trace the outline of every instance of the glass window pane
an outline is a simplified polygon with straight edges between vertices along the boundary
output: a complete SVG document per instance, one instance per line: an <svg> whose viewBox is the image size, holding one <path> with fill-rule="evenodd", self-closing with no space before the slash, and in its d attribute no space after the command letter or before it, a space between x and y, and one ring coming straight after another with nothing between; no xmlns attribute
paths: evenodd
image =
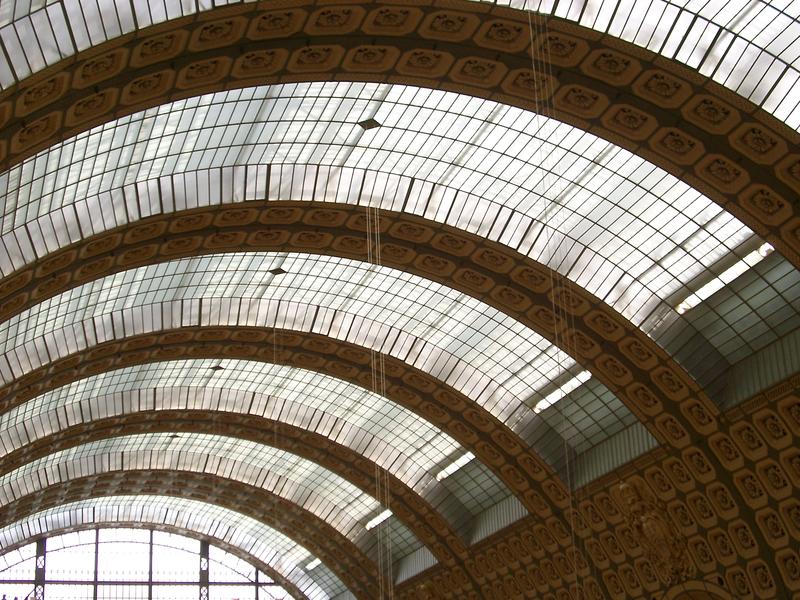
<svg viewBox="0 0 800 600"><path fill-rule="evenodd" d="M147 543L137 542L104 542L101 546L98 564L98 580L117 581L147 581L149 573L149 549Z"/></svg>

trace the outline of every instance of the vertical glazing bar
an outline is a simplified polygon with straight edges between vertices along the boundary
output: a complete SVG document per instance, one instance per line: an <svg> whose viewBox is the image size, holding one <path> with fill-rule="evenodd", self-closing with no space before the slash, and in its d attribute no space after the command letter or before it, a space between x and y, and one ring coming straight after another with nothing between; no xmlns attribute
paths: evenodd
<svg viewBox="0 0 800 600"><path fill-rule="evenodd" d="M153 560L154 550L153 546L154 540L154 531L151 529L149 532L149 553L148 576L148 594L147 596L148 600L153 600Z"/></svg>
<svg viewBox="0 0 800 600"><path fill-rule="evenodd" d="M98 600L98 586L99 564L99 529L95 529L94 554L94 570L93 597L94 600Z"/></svg>
<svg viewBox="0 0 800 600"><path fill-rule="evenodd" d="M45 596L46 561L46 538L42 538L36 542L36 560L35 567L34 590L34 600L44 600Z"/></svg>
<svg viewBox="0 0 800 600"><path fill-rule="evenodd" d="M201 541L200 552L199 590L199 600L209 600L209 542L205 541Z"/></svg>

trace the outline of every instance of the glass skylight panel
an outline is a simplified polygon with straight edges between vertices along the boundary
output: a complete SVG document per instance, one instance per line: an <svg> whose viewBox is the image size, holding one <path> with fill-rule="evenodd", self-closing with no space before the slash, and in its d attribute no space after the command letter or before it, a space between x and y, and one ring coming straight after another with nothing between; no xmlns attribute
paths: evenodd
<svg viewBox="0 0 800 600"><path fill-rule="evenodd" d="M123 523L148 523L169 525L212 537L239 548L273 568L297 586L312 600L327 599L345 591L345 587L324 564L309 575L301 568L310 555L309 551L279 532L256 520L223 507L194 500L148 495L138 495L86 499L38 512L0 529L0 552L31 537L70 527Z"/></svg>
<svg viewBox="0 0 800 600"><path fill-rule="evenodd" d="M535 416L525 400L535 396L568 367L552 354L551 344L533 331L490 306L445 286L404 272L346 259L313 255L273 253L239 253L178 260L122 272L81 286L44 302L0 325L0 333L6 336L0 374L7 382L50 360L54 360L76 350L122 337L157 331L174 325L162 322L165 314L183 326L198 325L275 327L321 334L358 344L369 344L372 349L390 354L454 386L512 427L521 427ZM278 264L288 272L277 278L268 273ZM192 303L202 298L202 310L194 309ZM371 334L380 329L385 333L380 339ZM628 413L621 402L617 410Z"/></svg>
<svg viewBox="0 0 800 600"><path fill-rule="evenodd" d="M37 490L64 481L115 470L164 469L205 473L239 481L275 494L309 511L356 543L364 537L364 523L381 507L377 501L343 478L315 463L288 452L246 440L206 434L182 435L176 438L169 432L116 437L88 443L51 454L31 462L0 477L0 503L7 504Z"/></svg>
<svg viewBox="0 0 800 600"><path fill-rule="evenodd" d="M557 16L614 36L681 62L756 103L796 130L800 125L800 107L795 95L787 93L797 82L800 64L800 10L795 3L783 3L776 0L714 0L700 3L658 0L636 1L608 0L588 3L575 0L557 3L547 0L492 0L493 3ZM0 88L7 88L22 79L82 50L144 27L211 8L215 3L205 0L198 3L151 1L114 0L100 5L72 0L39 3L9 2L0 15L0 43L4 51L0 56ZM534 15L534 26L539 29L544 26Z"/></svg>
<svg viewBox="0 0 800 600"><path fill-rule="evenodd" d="M5 208L0 247L0 269L6 274L52 249L54 240L60 248L84 236L158 212L251 199L323 200L362 204L369 202L390 210L405 210L491 238L550 265L600 297L638 325L672 306L661 305L690 281L706 272L719 258L754 237L752 232L720 207L669 174L622 149L568 125L485 100L404 86L340 83L317 83L266 87L220 93L164 105L99 128L58 145L0 176L0 188ZM378 98L380 127L365 133L356 123ZM242 144L237 152L228 152L228 143ZM236 141L223 139L232 127ZM431 155L413 155L414 149ZM248 166L233 164L244 159Z"/></svg>
<svg viewBox="0 0 800 600"><path fill-rule="evenodd" d="M461 448L453 439L410 411L363 388L329 376L291 367L239 360L194 359L133 366L86 378L38 396L0 416L0 427L7 433L0 441L5 455L32 441L74 425L98 419L155 409L164 410L203 409L256 415L308 429L354 449L353 432L364 431L377 438L367 448L357 448L367 458L386 468L411 488L423 494L432 480L434 468ZM347 427L325 415L342 419ZM222 370L211 370L215 366L224 366Z"/></svg>

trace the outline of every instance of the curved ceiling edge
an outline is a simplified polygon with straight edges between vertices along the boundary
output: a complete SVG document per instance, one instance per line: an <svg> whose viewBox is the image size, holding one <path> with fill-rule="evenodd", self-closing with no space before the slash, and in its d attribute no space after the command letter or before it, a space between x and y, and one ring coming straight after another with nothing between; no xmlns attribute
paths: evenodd
<svg viewBox="0 0 800 600"><path fill-rule="evenodd" d="M790 200L800 189L800 158L797 135L772 116L733 93L678 64L619 40L598 36L596 32L550 18L548 35L537 31L531 49L526 12L455 0L446 11L423 5L415 8L360 6L326 8L333 16L322 20L313 3L271 12L257 5L206 11L202 19L180 20L141 30L137 36L107 42L34 76L0 96L0 164L5 169L53 143L114 118L168 101L218 90L270 83L354 78L363 81L405 83L462 92L534 110L551 101L553 117L594 133L641 155L709 196L770 242L796 266L800 266L800 208ZM541 65L555 76L531 71L530 53L551 58ZM448 30L434 25L437 19L455 23ZM380 17L387 10L398 13L392 20Z"/></svg>
<svg viewBox="0 0 800 600"><path fill-rule="evenodd" d="M559 346L620 398L658 439L679 447L688 433L676 435L671 423L678 422L685 432L698 431L698 426L682 413L681 403L689 413L697 407L715 417L719 411L691 377L649 337L607 305L572 282L560 284L563 278L531 259L477 236L415 216L381 211L382 264L440 283L482 301L510 316ZM324 203L292 202L253 202L241 207L218 206L153 217L79 242L0 282L0 319L6 319L43 300L77 286L123 270L185 257L214 253L259 250L315 253L365 261L368 255L365 212L358 207ZM553 301L564 306L564 315L552 312Z"/></svg>
<svg viewBox="0 0 800 600"><path fill-rule="evenodd" d="M371 600L377 596L379 577L377 566L364 555L355 545L326 523L314 515L292 503L248 485L211 475L181 471L153 470L122 470L68 480L29 494L0 508L0 520L5 523L22 519L38 511L49 509L64 503L97 497L146 494L192 499L221 506L259 521L281 533L307 549L322 560L331 571L359 598Z"/></svg>
<svg viewBox="0 0 800 600"><path fill-rule="evenodd" d="M57 431L35 441L0 459L0 474L4 474L27 463L52 453L93 441L140 433L168 432L216 434L248 440L285 450L317 463L346 479L366 493L374 496L375 490L374 481L376 469L380 469L384 477L391 481L390 486L392 513L413 532L442 564L454 567L456 559L466 559L468 550L463 541L436 509L397 478L353 450L316 433L299 427L254 416L206 410L160 410L155 412L139 412L92 421Z"/></svg>
<svg viewBox="0 0 800 600"><path fill-rule="evenodd" d="M93 530L99 527L116 528L149 529L180 535L201 541L207 542L218 547L252 565L262 571L279 585L295 600L311 600L300 589L285 576L269 565L243 549L230 544L219 538L201 533L188 528L160 523L153 521L120 521L103 521L52 528L24 540L3 548L2 553L9 552L40 539L80 531ZM14 526L15 522L9 525Z"/></svg>
<svg viewBox="0 0 800 600"><path fill-rule="evenodd" d="M239 327L186 327L102 344L36 371L0 391L5 394L0 402L0 411L16 406L43 392L95 374L131 365L187 358L239 358L290 365L331 375L369 390L373 384L369 349L319 335L286 331ZM513 432L484 409L453 388L390 356L384 356L386 379L386 397L407 408L450 435L483 462L534 515L551 529L554 539L564 546L569 544L568 528L560 516L568 505L568 494L562 482L536 454Z"/></svg>

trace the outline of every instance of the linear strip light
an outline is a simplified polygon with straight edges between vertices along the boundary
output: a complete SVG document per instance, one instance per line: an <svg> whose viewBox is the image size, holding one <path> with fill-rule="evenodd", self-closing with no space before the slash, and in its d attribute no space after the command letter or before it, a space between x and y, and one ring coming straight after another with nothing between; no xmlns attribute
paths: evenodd
<svg viewBox="0 0 800 600"><path fill-rule="evenodd" d="M730 267L689 296L676 307L677 314L683 314L698 305L719 290L753 267L760 262L774 251L773 245L765 243L756 250L751 252L742 259Z"/></svg>
<svg viewBox="0 0 800 600"><path fill-rule="evenodd" d="M592 376L589 371L584 370L554 391L549 394L543 399L537 403L533 409L534 413L538 413L556 403L585 382L589 380Z"/></svg>
<svg viewBox="0 0 800 600"><path fill-rule="evenodd" d="M370 530L383 522L387 519L393 514L391 510L387 509L382 512L371 520L365 526L366 530Z"/></svg>
<svg viewBox="0 0 800 600"><path fill-rule="evenodd" d="M436 476L437 481L441 481L448 477L467 464L475 458L474 454L472 452L468 452L440 471Z"/></svg>
<svg viewBox="0 0 800 600"><path fill-rule="evenodd" d="M305 569L308 571L312 570L317 567L321 564L321 562L320 558L315 558L315 559L306 565Z"/></svg>

